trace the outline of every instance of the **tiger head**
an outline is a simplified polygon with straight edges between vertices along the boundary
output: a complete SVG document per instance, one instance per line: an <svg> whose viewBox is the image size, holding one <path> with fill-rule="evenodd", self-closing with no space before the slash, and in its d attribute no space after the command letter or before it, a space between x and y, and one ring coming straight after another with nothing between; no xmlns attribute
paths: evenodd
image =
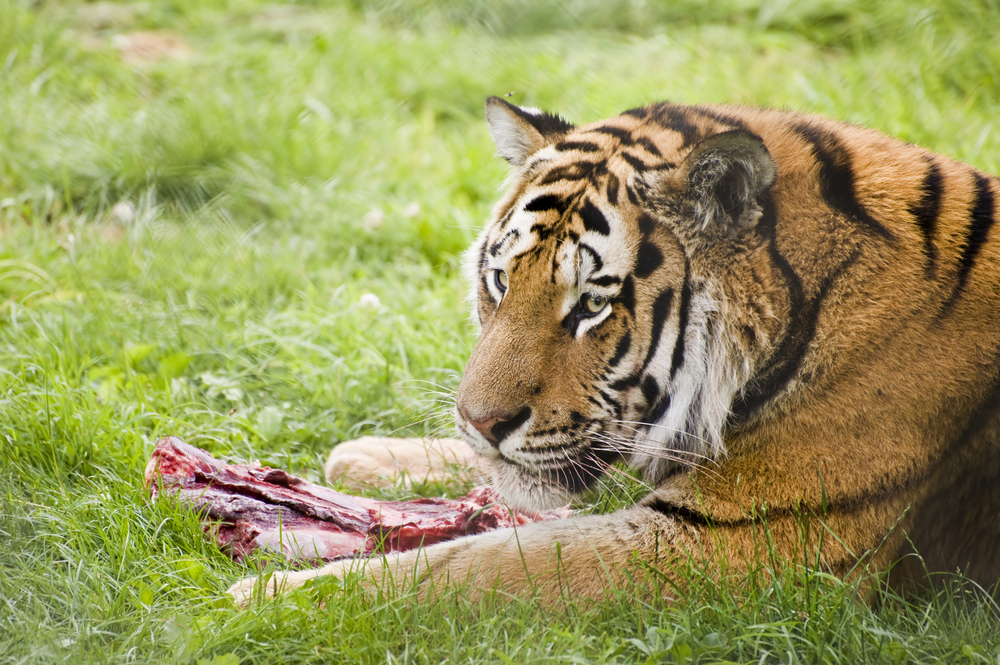
<svg viewBox="0 0 1000 665"><path fill-rule="evenodd" d="M777 177L777 166L760 138L744 130L693 128L689 134L660 130L644 108L579 128L553 115L512 105L496 97L487 100L487 121L499 154L513 166L508 190L466 258L474 318L481 330L457 394L455 414L458 431L477 453L491 461L498 490L514 504L535 509L560 505L596 483L615 461L624 461L641 469L649 482L657 482L684 465L704 464L725 454L723 436L733 402L780 334L789 308L756 257L775 227L768 194Z"/></svg>

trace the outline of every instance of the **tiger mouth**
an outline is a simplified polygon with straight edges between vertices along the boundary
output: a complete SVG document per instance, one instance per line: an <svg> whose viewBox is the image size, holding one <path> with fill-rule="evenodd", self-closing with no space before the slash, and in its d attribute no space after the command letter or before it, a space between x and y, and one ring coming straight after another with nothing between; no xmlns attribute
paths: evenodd
<svg viewBox="0 0 1000 665"><path fill-rule="evenodd" d="M594 488L608 472L613 464L624 459L628 451L607 442L611 439L598 421L585 422L581 429L555 436L557 429L521 433L514 447L507 445L511 437L505 436L499 441L492 441L471 427L460 410L456 408L456 424L458 432L481 458L492 466L492 483L507 502L521 508L540 509L564 506L580 495ZM522 428L529 419L522 417L513 419L518 429Z"/></svg>
<svg viewBox="0 0 1000 665"><path fill-rule="evenodd" d="M514 470L525 480L537 484L539 489L554 491L558 494L579 495L595 487L611 466L622 459L619 453L588 445L574 455L565 457L552 463L529 466L502 453L497 456L494 463L500 463L509 469ZM499 487L501 494L504 489Z"/></svg>

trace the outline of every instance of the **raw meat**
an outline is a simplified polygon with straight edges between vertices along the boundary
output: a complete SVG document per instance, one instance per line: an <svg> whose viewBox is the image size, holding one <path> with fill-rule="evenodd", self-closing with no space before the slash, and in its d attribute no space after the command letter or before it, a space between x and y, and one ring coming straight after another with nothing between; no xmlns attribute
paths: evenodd
<svg viewBox="0 0 1000 665"><path fill-rule="evenodd" d="M145 480L154 500L162 494L172 496L200 511L205 520L205 531L237 561L256 549L282 553L287 560L313 565L339 558L382 551L405 550L504 527L518 526L537 521L563 519L571 513L567 508L538 513L514 511L503 505L493 488L481 487L458 499L437 498L395 502L383 502L336 492L279 470L255 465L225 463L173 436L160 439L145 470Z"/></svg>

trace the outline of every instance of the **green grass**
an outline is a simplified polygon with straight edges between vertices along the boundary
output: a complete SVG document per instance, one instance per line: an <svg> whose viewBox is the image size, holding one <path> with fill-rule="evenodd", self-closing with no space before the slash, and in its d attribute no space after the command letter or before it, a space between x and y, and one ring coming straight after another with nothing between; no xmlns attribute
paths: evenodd
<svg viewBox="0 0 1000 665"><path fill-rule="evenodd" d="M484 97L516 90L514 101L542 106L584 123L654 99L753 103L812 111L871 126L996 172L1000 171L1000 40L1000 3L979 2L678 1L577 0L573 2L388 0L292 4L181 0L128 4L0 1L0 661L13 663L532 662L999 662L1000 617L993 601L959 579L939 593L872 606L858 599L858 586L801 569L776 580L715 584L691 570L692 597L681 605L641 601L627 588L603 604L565 600L553 607L497 595L473 602L460 588L430 602L370 595L335 581L247 611L236 611L220 593L245 571L207 543L196 520L180 506L145 501L142 468L157 437L171 433L230 460L260 459L317 480L322 457L334 443L368 433L429 433L448 426L441 414L473 342L458 272L460 254L485 219L504 175L481 117ZM191 46L186 58L130 63L118 56L115 36L137 30L171 31ZM428 485L387 491L395 497L457 490ZM592 496L586 510L610 510L623 499ZM379 309L358 302L366 292L380 297Z"/></svg>

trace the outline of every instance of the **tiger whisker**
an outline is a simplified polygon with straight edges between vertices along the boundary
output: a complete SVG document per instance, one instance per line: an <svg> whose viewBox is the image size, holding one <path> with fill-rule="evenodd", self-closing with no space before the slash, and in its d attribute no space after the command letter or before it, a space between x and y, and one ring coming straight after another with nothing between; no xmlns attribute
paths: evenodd
<svg viewBox="0 0 1000 665"><path fill-rule="evenodd" d="M657 427L662 428L674 433L684 434L689 437L707 445L710 443L703 438L682 430L676 428L672 428L660 425L654 425ZM629 427L626 425L632 421L626 421L612 420L613 423L623 425L624 428L635 433L636 437L643 436L646 440L656 442L651 439L643 432L638 428ZM714 457L690 451L685 451L685 453L709 461L715 461ZM650 425L642 424L645 427Z"/></svg>
<svg viewBox="0 0 1000 665"><path fill-rule="evenodd" d="M654 453L644 453L650 456L669 461L673 461L695 469L709 471L706 468L681 456L662 451ZM593 450L611 452L623 455L636 452L636 451L622 448L617 446L616 442L602 441L600 445L593 446Z"/></svg>
<svg viewBox="0 0 1000 665"><path fill-rule="evenodd" d="M602 462L605 467L605 475L601 479L607 478L613 481L620 490L630 493L630 489L624 480L636 483L642 487L646 493L654 489L641 479L626 472L612 464Z"/></svg>
<svg viewBox="0 0 1000 665"><path fill-rule="evenodd" d="M655 423L648 423L640 421L634 421L611 419L608 422L625 426L626 429L637 433L641 432L641 428L659 429L667 431L674 434L683 434L692 438L704 444L708 445L710 442L704 438L682 429L677 428ZM629 425L636 425L639 427L629 427Z"/></svg>
<svg viewBox="0 0 1000 665"><path fill-rule="evenodd" d="M615 451L624 454L643 454L651 456L661 457L664 455L674 455L680 459L682 455L685 461L693 465L700 464L690 459L691 457L700 458L710 462L715 462L711 459L688 451L665 448L658 445L646 445L647 442L609 437L605 435L598 435L594 434L592 438L618 446Z"/></svg>
<svg viewBox="0 0 1000 665"><path fill-rule="evenodd" d="M593 437L598 441L611 447L604 448L595 445L594 450L603 450L623 455L638 453L678 463L690 468L709 474L721 479L721 477L716 471L685 457L690 454L685 451L679 451L675 453L661 449L653 449L634 446L634 442L611 438L601 434L594 434Z"/></svg>
<svg viewBox="0 0 1000 665"><path fill-rule="evenodd" d="M597 462L601 463L601 475L599 481L606 491L613 489L607 486L608 482L613 483L614 487L621 491L626 492L630 490L622 478L634 479L633 477L619 469L613 465L598 459Z"/></svg>

